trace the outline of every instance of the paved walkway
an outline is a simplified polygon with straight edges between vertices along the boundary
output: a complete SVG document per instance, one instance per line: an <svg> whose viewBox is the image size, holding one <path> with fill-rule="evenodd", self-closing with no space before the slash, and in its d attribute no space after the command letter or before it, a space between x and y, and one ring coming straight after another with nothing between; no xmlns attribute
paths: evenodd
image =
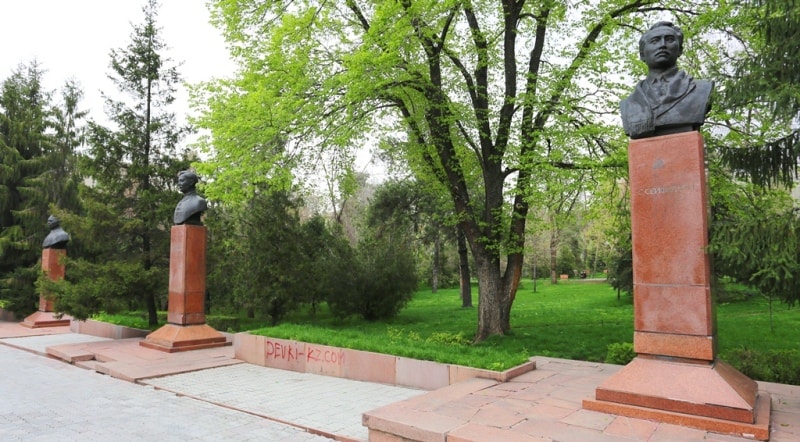
<svg viewBox="0 0 800 442"><path fill-rule="evenodd" d="M0 381L0 440L5 441L221 441L330 441L330 439L309 433L295 427L223 407L105 376L28 352L0 345L0 366L2 370Z"/></svg>
<svg viewBox="0 0 800 442"><path fill-rule="evenodd" d="M36 332L13 323L0 323L0 404L0 441L21 439L32 440L73 440L78 428L86 428L79 435L81 439L94 440L189 440L214 440L307 441L316 440L367 441L368 429L362 425L362 414L370 410L426 393L420 390L268 368L245 363L233 358L233 347L226 347L177 353L166 353L138 346L139 339L113 340L69 332L69 327L59 327L60 331L38 329L46 335L34 336ZM72 429L61 437L55 422L70 424ZM40 357L45 355L73 362L75 366ZM38 360L44 367L35 366ZM100 376L93 371L110 375Z"/></svg>
<svg viewBox="0 0 800 442"><path fill-rule="evenodd" d="M371 428L414 440L437 441L458 442L605 442L628 441L666 442L748 442L753 438L730 436L683 426L609 414L583 409L582 402L586 399L593 399L596 386L623 367L616 365L542 357L536 356L535 360L537 367L504 383L475 378L433 391L421 396L394 403L366 413L364 420ZM770 442L800 442L800 387L779 384L759 382L759 392L772 396L772 405Z"/></svg>
<svg viewBox="0 0 800 442"><path fill-rule="evenodd" d="M612 365L536 357L537 369L504 384L476 378L432 392L259 367L234 359L232 346L171 354L143 348L136 339L108 340L69 332L66 327L34 331L12 323L0 323L0 440L72 440L289 441L366 441L370 435L361 421L387 429L399 423L418 440L457 441L461 442L552 441L700 441L737 442L749 440L673 425L610 415L582 409L581 400L592 397L597 384L621 367ZM800 441L800 387L759 382L760 390L771 395L773 407L771 426L773 442ZM76 365L40 356L45 353Z"/></svg>
<svg viewBox="0 0 800 442"><path fill-rule="evenodd" d="M267 368L249 364L240 364L141 381L149 385L268 418L319 431L331 436L361 441L368 440L368 429L362 425L362 414L377 408L426 393L418 390L350 380L339 378Z"/></svg>

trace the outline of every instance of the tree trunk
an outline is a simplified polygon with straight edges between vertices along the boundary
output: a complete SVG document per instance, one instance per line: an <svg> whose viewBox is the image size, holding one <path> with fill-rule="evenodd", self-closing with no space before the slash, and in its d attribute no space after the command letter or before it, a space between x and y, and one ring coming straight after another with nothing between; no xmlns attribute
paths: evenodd
<svg viewBox="0 0 800 442"><path fill-rule="evenodd" d="M153 326L158 325L157 309L154 291L150 290L145 295L145 301L148 314L148 325ZM145 272L149 271L152 265L152 261L150 257L151 251L151 240L150 235L146 233L147 234L142 235L143 245L144 261L143 265Z"/></svg>
<svg viewBox="0 0 800 442"><path fill-rule="evenodd" d="M158 324L157 309L155 299L155 295L151 292L146 295L146 301L148 313L148 324L152 326Z"/></svg>
<svg viewBox="0 0 800 442"><path fill-rule="evenodd" d="M471 247L478 280L479 293L478 310L478 326L475 338L476 343L482 341L492 335L504 335L511 331L510 320L510 311L521 275L523 259L521 254L509 254L505 272L501 272L500 260L496 251L489 247L484 246L478 238L470 238L467 231L467 238Z"/></svg>
<svg viewBox="0 0 800 442"><path fill-rule="evenodd" d="M551 235L549 248L550 254L550 266L551 284L557 284L559 275L558 276L557 261L558 237L557 230L551 230Z"/></svg>
<svg viewBox="0 0 800 442"><path fill-rule="evenodd" d="M437 229L434 240L434 250L432 268L431 282L432 292L435 293L437 292L438 288L440 269L440 262L441 256L440 252L441 246L441 238Z"/></svg>
<svg viewBox="0 0 800 442"><path fill-rule="evenodd" d="M473 307L471 292L471 281L468 257L468 251L466 239L463 230L457 227L457 238L459 261L460 291L462 303L462 308Z"/></svg>
<svg viewBox="0 0 800 442"><path fill-rule="evenodd" d="M477 343L492 335L504 335L511 325L503 323L504 311L504 294L498 262L493 262L480 254L474 254L475 262L475 269L477 274L479 293L478 316L478 326L475 339Z"/></svg>
<svg viewBox="0 0 800 442"><path fill-rule="evenodd" d="M150 166L151 140L151 115L152 93L152 86L153 80L148 77L147 81L145 126L144 124L145 137L143 158L145 167L142 183L142 191L145 195L149 193L151 186ZM156 301L155 295L152 291L146 295L146 300L148 312L148 324L153 326L158 324ZM145 233L143 244L144 253L146 257L145 270L149 270L152 264L151 253L151 238L149 233ZM145 226L145 230L154 224L152 222L155 217L155 209L151 207L149 212L146 215L149 221ZM148 49L152 50L152 46L148 46Z"/></svg>

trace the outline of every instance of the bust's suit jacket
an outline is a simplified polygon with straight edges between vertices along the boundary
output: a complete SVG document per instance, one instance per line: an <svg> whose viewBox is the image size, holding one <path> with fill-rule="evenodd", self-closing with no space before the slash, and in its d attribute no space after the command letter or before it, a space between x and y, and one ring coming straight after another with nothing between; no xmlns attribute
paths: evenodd
<svg viewBox="0 0 800 442"><path fill-rule="evenodd" d="M690 126L695 130L704 123L705 116L710 108L710 98L713 87L713 82L705 80L695 80L683 71L678 71L669 77L668 87L661 95L656 90L651 78L640 81L631 95L620 103L620 107L624 130L631 139L644 138L653 135L657 128L665 128L685 126Z"/></svg>
<svg viewBox="0 0 800 442"><path fill-rule="evenodd" d="M199 215L207 209L207 203L205 199L193 192L189 192L180 200L175 209L174 214L174 224L178 225L186 223L191 224L196 224L199 220Z"/></svg>

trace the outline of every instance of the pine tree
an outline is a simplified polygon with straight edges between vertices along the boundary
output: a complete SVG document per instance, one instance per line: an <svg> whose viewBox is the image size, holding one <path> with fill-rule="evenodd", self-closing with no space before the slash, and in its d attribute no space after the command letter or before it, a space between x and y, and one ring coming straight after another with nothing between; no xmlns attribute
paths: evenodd
<svg viewBox="0 0 800 442"><path fill-rule="evenodd" d="M745 146L729 146L721 152L723 161L740 177L744 177L757 184L770 186L776 184L792 186L798 175L797 163L800 156L800 131L797 127L796 120L800 114L800 48L796 43L800 30L800 4L795 0L741 0L742 9L736 31L746 43L738 58L733 63L735 70L732 76L726 72L723 83L725 92L723 106L732 115L741 114L751 121L755 109L766 108L768 114L757 128L769 127L773 133L763 136L751 136Z"/></svg>
<svg viewBox="0 0 800 442"><path fill-rule="evenodd" d="M47 180L53 194L56 198L54 205L59 208L76 212L80 212L80 204L78 194L78 188L81 178L78 162L77 150L79 146L83 145L85 132L84 121L89 112L80 108L83 97L83 92L77 81L71 79L66 81L61 90L61 99L59 104L53 107L52 112L53 142L52 163L47 175Z"/></svg>
<svg viewBox="0 0 800 442"><path fill-rule="evenodd" d="M52 162L53 147L51 138L47 135L50 94L42 89L43 69L34 61L26 65L21 65L0 86L0 196L0 299L7 301L7 308L20 314L26 314L35 310L37 297L33 284L39 272L38 264L42 240L46 232L47 211L53 195L48 186L47 173Z"/></svg>
<svg viewBox="0 0 800 442"><path fill-rule="evenodd" d="M106 260L113 251L118 264L125 262L132 273L140 275L130 280L148 284L124 292L133 292L145 302L150 324L157 325L157 296L167 297L167 286L169 235L172 213L179 197L175 187L177 172L188 166L187 155L176 147L185 130L177 126L174 113L169 111L180 77L176 67L163 53L168 49L160 35L161 29L157 25L158 1L149 0L143 8L144 22L133 27L128 47L111 50L111 78L124 98L114 98L104 93L107 117L114 124L110 128L94 121L89 124L86 170L94 185L84 193L94 207L106 206L98 211L118 213L117 236L102 254ZM111 263L104 261L95 263L102 266ZM93 226L85 226L87 232L92 232Z"/></svg>

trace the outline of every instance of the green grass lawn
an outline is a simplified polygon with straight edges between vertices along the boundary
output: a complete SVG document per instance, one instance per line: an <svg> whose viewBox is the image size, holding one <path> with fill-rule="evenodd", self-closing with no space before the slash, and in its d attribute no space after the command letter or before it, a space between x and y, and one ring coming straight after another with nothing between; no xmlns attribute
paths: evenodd
<svg viewBox="0 0 800 442"><path fill-rule="evenodd" d="M633 341L633 308L631 296L623 295L618 301L616 291L603 281L568 280L552 285L546 280L538 280L534 294L532 280L523 280L512 308L512 332L509 336L491 338L479 344L470 343L477 325L477 307L462 309L458 289L441 289L435 294L428 289L418 291L407 307L393 320L386 322L369 322L354 318L344 321L333 319L323 306L314 317L305 311L292 314L279 326L262 328L258 321L242 322L241 329L268 336L378 352L421 359L499 370L515 366L536 355L591 361L605 361L608 344ZM735 302L720 303L717 307L718 338L720 357L736 365L732 358L742 348L765 352L773 350L796 350L800 342L800 312L777 302L773 304L773 331L770 331L769 306L767 300L759 296L741 297ZM477 305L477 289L473 288L473 300Z"/></svg>
<svg viewBox="0 0 800 442"><path fill-rule="evenodd" d="M458 289L440 290L435 294L428 290L420 290L406 309L402 310L397 318L387 323L371 323L354 319L341 323L324 314L311 317L305 314L295 314L280 326L262 328L253 332L263 335L386 353L499 370L514 366L534 355L593 361L605 361L608 344L633 341L633 309L631 297L624 295L617 301L616 292L607 283L576 280L564 281L554 285L542 280L537 281L537 291L533 293L533 282L525 279L518 292L512 310L512 333L508 336L491 338L485 342L473 345L469 342L476 330L477 308L461 309ZM719 350L724 359L738 349L745 348L761 351L797 349L800 338L800 312L777 303L773 305L774 331L770 331L768 302L757 296L718 305L717 311ZM473 296L477 302L477 289Z"/></svg>

